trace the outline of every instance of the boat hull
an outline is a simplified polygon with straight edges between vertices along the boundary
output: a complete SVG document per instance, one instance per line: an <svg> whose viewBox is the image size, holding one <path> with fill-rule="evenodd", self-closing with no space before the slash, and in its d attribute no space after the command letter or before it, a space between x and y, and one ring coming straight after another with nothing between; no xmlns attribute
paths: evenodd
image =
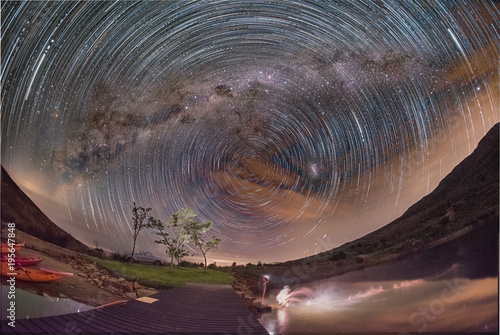
<svg viewBox="0 0 500 335"><path fill-rule="evenodd" d="M48 282L60 279L65 275L59 274L55 272L48 272L40 270L16 267L13 272L10 268L8 264L2 262L1 275L9 278L14 277L18 280L24 281L39 282Z"/></svg>
<svg viewBox="0 0 500 335"><path fill-rule="evenodd" d="M14 263L15 265L26 266L30 266L35 265L41 262L42 260L41 258L27 257L14 257ZM9 259L6 255L2 255L1 258L1 262L4 263L8 263L8 259Z"/></svg>

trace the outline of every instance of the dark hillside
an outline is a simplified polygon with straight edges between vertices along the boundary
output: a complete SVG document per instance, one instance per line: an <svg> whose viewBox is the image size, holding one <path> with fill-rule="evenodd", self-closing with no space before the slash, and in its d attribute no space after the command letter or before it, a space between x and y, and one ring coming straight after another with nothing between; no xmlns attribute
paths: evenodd
<svg viewBox="0 0 500 335"><path fill-rule="evenodd" d="M317 255L322 259L335 257L336 252L342 251L347 255L356 258L359 263L372 262L397 257L434 246L462 235L486 223L498 224L499 208L499 124L496 124L484 137L478 144L477 148L448 174L439 184L436 189L409 208L401 217L374 232L333 250Z"/></svg>
<svg viewBox="0 0 500 335"><path fill-rule="evenodd" d="M474 205L474 212L478 211L482 206L486 211L492 206L498 208L499 158L499 124L496 124L483 138L479 143L475 151L467 157L458 165L442 180L434 191L409 208L399 220L405 219L431 208L444 208L446 204L453 204L454 208L445 208L453 210L458 206L463 206L463 201ZM481 198L481 203L478 203L476 197Z"/></svg>
<svg viewBox="0 0 500 335"><path fill-rule="evenodd" d="M1 218L2 222L15 222L16 228L33 236L71 250L82 252L90 252L89 248L53 223L14 182L2 166L1 185Z"/></svg>

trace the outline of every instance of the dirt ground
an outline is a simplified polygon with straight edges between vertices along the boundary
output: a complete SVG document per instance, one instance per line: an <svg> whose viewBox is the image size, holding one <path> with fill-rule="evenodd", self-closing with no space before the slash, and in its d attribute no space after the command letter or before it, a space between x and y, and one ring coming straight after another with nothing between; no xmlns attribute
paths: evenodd
<svg viewBox="0 0 500 335"><path fill-rule="evenodd" d="M39 283L16 281L16 287L22 289L47 294L54 297L63 297L95 307L121 300L129 300L156 293L156 291L133 282L128 281L123 278L116 278L111 276L108 271L98 268L78 253L44 241L17 230L15 239L16 243L25 242L25 246L16 252L16 256L37 257L43 260L30 268L47 268L53 270L73 273L73 277L67 276L53 282ZM2 277L2 282L6 281Z"/></svg>

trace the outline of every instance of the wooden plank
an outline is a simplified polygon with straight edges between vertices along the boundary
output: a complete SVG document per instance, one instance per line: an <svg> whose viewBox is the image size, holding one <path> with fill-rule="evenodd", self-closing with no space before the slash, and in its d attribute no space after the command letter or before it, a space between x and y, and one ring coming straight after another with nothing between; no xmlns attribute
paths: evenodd
<svg viewBox="0 0 500 335"><path fill-rule="evenodd" d="M56 332L65 333L69 333L73 330L69 327L68 327L66 323L57 316L53 316L55 317L45 317L37 319L37 320L40 324L44 324L43 328L47 330L47 332Z"/></svg>
<svg viewBox="0 0 500 335"><path fill-rule="evenodd" d="M65 326L66 326L70 329L71 333L91 332L95 332L91 324L87 324L80 319L75 317L75 314L66 314L64 315L60 315L59 317L62 322L65 322Z"/></svg>
<svg viewBox="0 0 500 335"><path fill-rule="evenodd" d="M27 333L36 333L34 334L40 333L44 333L45 331L44 329L40 328L37 324L37 322L33 322L32 319L25 319L27 320L22 320L23 322L22 326L25 328ZM21 320L17 320L16 322L16 329L18 325L17 324L20 323Z"/></svg>
<svg viewBox="0 0 500 335"><path fill-rule="evenodd" d="M9 320L3 320L2 322L2 326L1 331L2 329L2 334L11 333L29 333L27 329L22 326L22 324L19 324L17 319L14 326L16 327L12 327L8 325Z"/></svg>

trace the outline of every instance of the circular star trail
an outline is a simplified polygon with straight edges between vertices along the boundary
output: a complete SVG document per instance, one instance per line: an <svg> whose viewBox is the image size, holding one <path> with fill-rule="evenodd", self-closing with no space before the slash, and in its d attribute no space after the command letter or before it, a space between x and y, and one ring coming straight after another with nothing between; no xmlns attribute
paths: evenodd
<svg viewBox="0 0 500 335"><path fill-rule="evenodd" d="M285 260L323 251L365 234L389 222L430 191L462 159L473 150L481 137L498 121L498 56L500 9L497 2L456 1L172 1L116 2L76 1L3 2L2 9L2 165L52 220L85 242L99 240L99 245L124 252L130 248L132 203L153 208L153 215L163 221L180 208L192 207L201 219L215 222L211 233L223 239L217 260ZM153 234L144 233L139 242L143 248L155 248Z"/></svg>

